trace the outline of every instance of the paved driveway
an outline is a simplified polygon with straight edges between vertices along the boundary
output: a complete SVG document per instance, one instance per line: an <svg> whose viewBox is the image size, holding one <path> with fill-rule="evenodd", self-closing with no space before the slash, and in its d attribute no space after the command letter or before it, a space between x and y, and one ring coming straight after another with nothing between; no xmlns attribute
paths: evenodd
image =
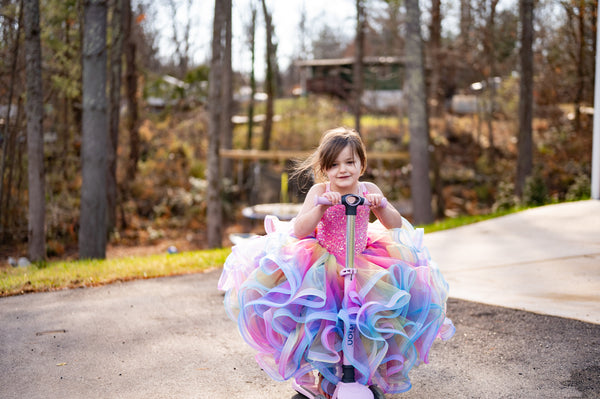
<svg viewBox="0 0 600 399"><path fill-rule="evenodd" d="M423 365L412 371L413 389L404 394L386 396L391 398L600 398L600 332L598 296L598 225L586 226L599 215L598 202L580 202L579 215L572 207L542 209L553 214L529 214L427 235L426 241L452 287L448 311L458 330L452 341L435 343L428 365ZM242 341L233 322L223 312L222 295L216 288L220 269L202 274L120 283L107 286L0 298L0 398L141 398L168 398L247 399L290 398L293 394L289 382L276 382L267 377L254 362L252 350ZM559 211L571 213L568 241L544 227L547 219L563 217ZM559 288L569 279L579 280L573 295L547 296L549 280ZM581 297L595 305L579 313ZM479 244L496 243L474 254L470 251ZM530 230L511 223L537 227L537 242ZM577 226L585 225L588 233L575 237ZM560 251L554 246L557 242L566 243ZM523 252L532 247L535 256ZM541 313L560 313L561 317Z"/></svg>

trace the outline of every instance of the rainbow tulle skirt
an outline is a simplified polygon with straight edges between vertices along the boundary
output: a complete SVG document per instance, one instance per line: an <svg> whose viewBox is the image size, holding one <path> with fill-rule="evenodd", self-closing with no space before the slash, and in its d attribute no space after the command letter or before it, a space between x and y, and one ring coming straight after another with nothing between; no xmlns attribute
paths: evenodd
<svg viewBox="0 0 600 399"><path fill-rule="evenodd" d="M256 361L275 380L286 380L294 377L300 385L314 383L314 369L323 375L323 388L330 393L341 377L342 357L356 368L356 381L367 385L376 384L387 393L399 393L410 389L409 370L423 362L427 364L429 351L435 338L448 339L454 334L454 326L446 316L448 286L423 243L423 230L415 228L404 219L402 228L387 230L378 222L369 224L367 248L355 257L356 272L344 296L344 278L339 276L345 261L331 254L313 237L298 239L290 235L290 225L271 218L266 222L268 234L246 240L234 246L225 264L218 287L225 292L225 308L230 317L235 320L245 341L256 350ZM353 350L349 350L348 342L353 342Z"/></svg>

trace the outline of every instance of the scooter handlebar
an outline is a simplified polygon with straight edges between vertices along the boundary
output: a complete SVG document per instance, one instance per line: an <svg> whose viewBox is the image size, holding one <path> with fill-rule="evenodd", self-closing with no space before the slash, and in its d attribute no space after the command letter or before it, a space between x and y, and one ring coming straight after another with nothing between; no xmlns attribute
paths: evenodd
<svg viewBox="0 0 600 399"><path fill-rule="evenodd" d="M315 198L315 205L332 205L332 204L326 197L320 196ZM386 207L388 202L386 198L384 196L379 206L380 208L384 208ZM363 198L363 200L362 205L371 206L371 204L366 198L362 197L359 198Z"/></svg>

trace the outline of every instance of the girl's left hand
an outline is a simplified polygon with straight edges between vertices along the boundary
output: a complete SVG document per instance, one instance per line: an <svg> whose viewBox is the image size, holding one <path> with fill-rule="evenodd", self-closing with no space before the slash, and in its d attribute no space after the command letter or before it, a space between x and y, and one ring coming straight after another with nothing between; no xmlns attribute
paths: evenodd
<svg viewBox="0 0 600 399"><path fill-rule="evenodd" d="M366 198L370 204L370 208L373 209L378 208L382 206L383 196L383 195L375 193L367 193Z"/></svg>

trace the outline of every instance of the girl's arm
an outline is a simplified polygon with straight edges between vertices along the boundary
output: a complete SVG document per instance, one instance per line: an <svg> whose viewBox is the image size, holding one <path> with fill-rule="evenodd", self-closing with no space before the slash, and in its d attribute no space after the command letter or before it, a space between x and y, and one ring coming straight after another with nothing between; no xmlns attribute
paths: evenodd
<svg viewBox="0 0 600 399"><path fill-rule="evenodd" d="M312 186L307 195L303 204L303 205L295 219L294 228L294 235L299 238L303 238L312 234L328 207L327 205L315 205L315 200L317 197L325 194L325 184L319 183Z"/></svg>
<svg viewBox="0 0 600 399"><path fill-rule="evenodd" d="M388 202L385 208L380 207L379 205L384 197L382 191L373 183L367 182L365 183L368 193L366 197L372 205L371 209L379 220L387 229L396 228L400 228L402 225L402 218L400 213Z"/></svg>

